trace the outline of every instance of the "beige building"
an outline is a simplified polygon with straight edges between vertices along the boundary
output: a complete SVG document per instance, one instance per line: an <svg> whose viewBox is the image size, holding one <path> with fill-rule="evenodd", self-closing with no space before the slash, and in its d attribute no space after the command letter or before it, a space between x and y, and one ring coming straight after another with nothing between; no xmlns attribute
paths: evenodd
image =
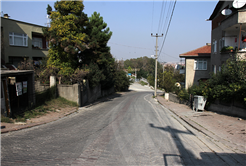
<svg viewBox="0 0 246 166"><path fill-rule="evenodd" d="M211 48L211 44L209 43L204 46L194 50L184 53L179 55L180 58L185 58L185 88L187 89L194 84L199 85L199 81L204 81L208 79L209 78L210 68L210 64Z"/></svg>
<svg viewBox="0 0 246 166"><path fill-rule="evenodd" d="M7 64L12 64L17 67L20 62L24 60L24 58L31 59L35 61L41 60L43 56L44 57L47 56L48 52L48 45L46 39L43 35L43 34L42 30L43 26L41 26L24 22L15 20L9 18L7 14L5 14L4 17L1 17L1 39L2 43L1 48L1 55L2 65L4 61Z"/></svg>

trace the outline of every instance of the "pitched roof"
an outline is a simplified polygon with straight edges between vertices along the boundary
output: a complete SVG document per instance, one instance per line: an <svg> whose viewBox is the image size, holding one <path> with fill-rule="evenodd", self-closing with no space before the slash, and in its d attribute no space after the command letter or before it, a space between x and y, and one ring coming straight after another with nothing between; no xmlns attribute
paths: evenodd
<svg viewBox="0 0 246 166"><path fill-rule="evenodd" d="M206 45L191 51L184 53L179 55L179 57L202 57L207 56L205 57L210 57L211 53L211 45L209 44Z"/></svg>

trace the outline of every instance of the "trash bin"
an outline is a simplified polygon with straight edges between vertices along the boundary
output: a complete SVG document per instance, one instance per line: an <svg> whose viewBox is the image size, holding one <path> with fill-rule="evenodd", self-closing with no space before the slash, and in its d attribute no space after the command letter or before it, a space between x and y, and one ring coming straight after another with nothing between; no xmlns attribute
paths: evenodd
<svg viewBox="0 0 246 166"><path fill-rule="evenodd" d="M198 111L198 110L202 110L203 111L207 100L206 99L204 96L200 96L196 95L194 97L193 106L193 110Z"/></svg>

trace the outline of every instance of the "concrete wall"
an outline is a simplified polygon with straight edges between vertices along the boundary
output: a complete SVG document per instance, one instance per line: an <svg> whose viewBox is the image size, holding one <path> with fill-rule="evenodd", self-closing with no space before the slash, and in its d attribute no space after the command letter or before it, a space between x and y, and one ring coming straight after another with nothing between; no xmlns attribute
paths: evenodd
<svg viewBox="0 0 246 166"><path fill-rule="evenodd" d="M228 115L235 116L246 119L246 107L245 109L234 106L233 105L227 106L220 104L213 103L215 104L211 104L208 109L210 111L216 112Z"/></svg>
<svg viewBox="0 0 246 166"><path fill-rule="evenodd" d="M37 92L41 92L46 90L50 88L50 85L48 84L41 84L40 81L36 81L35 84L35 91Z"/></svg>
<svg viewBox="0 0 246 166"><path fill-rule="evenodd" d="M93 88L88 88L87 95L89 96L87 97L88 101L86 102L90 103L94 102L96 100L101 97L101 85L99 85Z"/></svg>
<svg viewBox="0 0 246 166"><path fill-rule="evenodd" d="M58 96L62 97L70 101L77 102L75 103L79 104L80 91L79 84L69 85L64 85L61 84L57 85Z"/></svg>
<svg viewBox="0 0 246 166"><path fill-rule="evenodd" d="M90 88L89 86L89 82L86 80L85 80L83 85L76 84L72 85L66 85L58 84L57 87L57 92L58 96L62 97L70 101L76 102L79 106L82 106L88 103L91 103L104 96L106 96L114 93L114 87L111 88L107 90L101 90L101 85L99 85L94 88ZM35 88L37 92L40 92L50 88L50 85L48 84L42 85L44 84L40 84L40 82L36 82L35 84Z"/></svg>
<svg viewBox="0 0 246 166"><path fill-rule="evenodd" d="M241 103L239 103L235 101L231 103L225 103L223 104L218 101L217 101L214 103L210 104L209 108L207 110L209 111L216 112L227 115L231 116L235 116L246 119L246 110L245 106ZM192 104L190 102L185 100L181 101L176 94L170 93L169 94L169 101L181 104L190 105Z"/></svg>
<svg viewBox="0 0 246 166"><path fill-rule="evenodd" d="M169 101L181 104L190 105L190 102L187 100L180 100L177 95L173 93L169 93Z"/></svg>
<svg viewBox="0 0 246 166"><path fill-rule="evenodd" d="M115 91L113 86L112 88L111 88L107 90L101 90L101 97L107 96L114 93Z"/></svg>

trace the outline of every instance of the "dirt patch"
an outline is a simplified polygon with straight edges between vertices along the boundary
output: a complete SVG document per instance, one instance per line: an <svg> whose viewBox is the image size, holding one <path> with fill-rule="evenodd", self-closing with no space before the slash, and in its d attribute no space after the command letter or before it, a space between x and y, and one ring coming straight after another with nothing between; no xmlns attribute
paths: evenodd
<svg viewBox="0 0 246 166"><path fill-rule="evenodd" d="M38 125L46 123L57 120L72 113L77 111L78 110L77 107L73 107L69 106L71 107L66 107L57 109L54 111L49 111L45 114L34 118L28 119L27 118L26 122L8 123L2 123L1 121L1 133L18 130L21 129Z"/></svg>

